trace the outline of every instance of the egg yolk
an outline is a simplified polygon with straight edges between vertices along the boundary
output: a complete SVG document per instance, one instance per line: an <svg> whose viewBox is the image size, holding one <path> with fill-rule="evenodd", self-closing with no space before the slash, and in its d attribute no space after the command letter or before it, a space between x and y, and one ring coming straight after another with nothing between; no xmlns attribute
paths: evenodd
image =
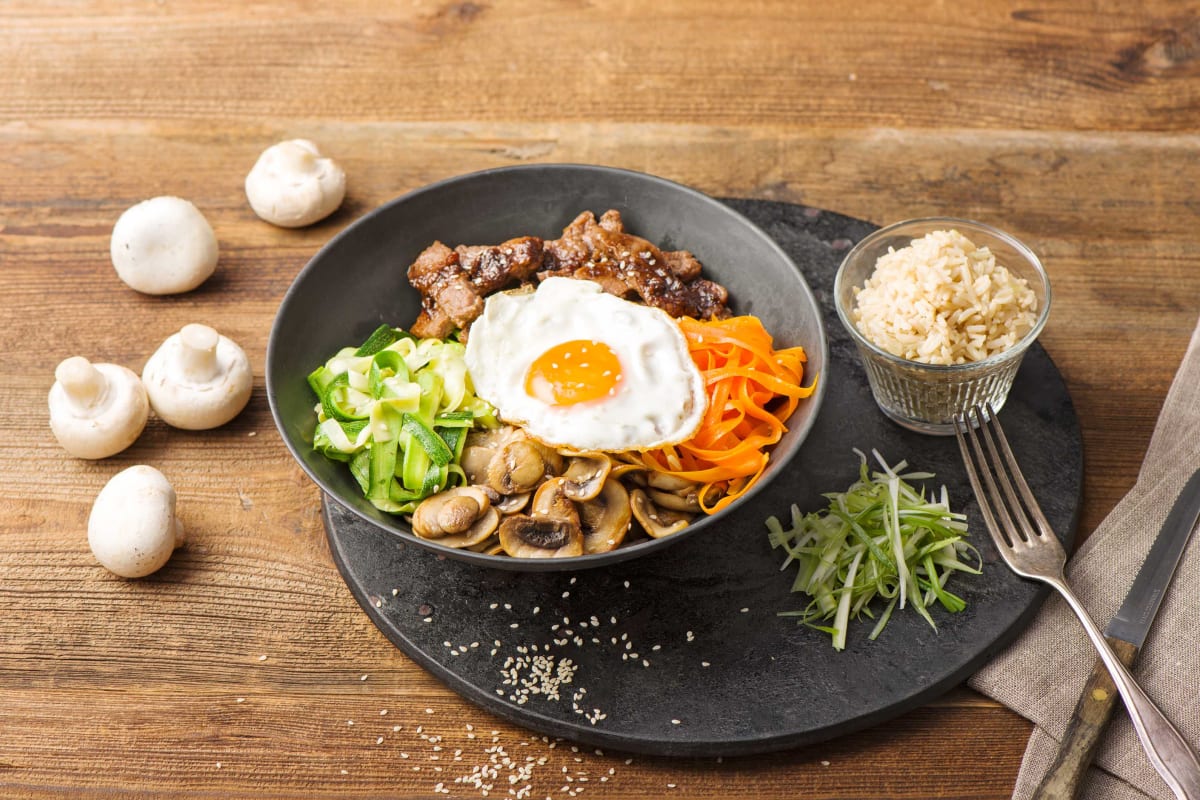
<svg viewBox="0 0 1200 800"><path fill-rule="evenodd" d="M529 395L549 405L561 406L596 400L613 394L622 377L620 363L615 353L603 342L591 340L572 340L557 345L545 351L532 364L527 374L525 389Z"/></svg>

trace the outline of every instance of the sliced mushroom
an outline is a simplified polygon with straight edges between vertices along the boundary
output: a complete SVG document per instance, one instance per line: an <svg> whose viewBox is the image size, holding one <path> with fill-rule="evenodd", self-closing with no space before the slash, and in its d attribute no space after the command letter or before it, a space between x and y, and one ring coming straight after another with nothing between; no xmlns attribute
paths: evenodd
<svg viewBox="0 0 1200 800"><path fill-rule="evenodd" d="M532 496L531 492L504 496L500 496L500 499L494 503L494 507L502 514L507 515L518 513L524 509Z"/></svg>
<svg viewBox="0 0 1200 800"><path fill-rule="evenodd" d="M696 514L701 512L697 487L693 484L688 484L691 488L682 492L672 492L653 489L647 489L647 494L656 506L665 509Z"/></svg>
<svg viewBox="0 0 1200 800"><path fill-rule="evenodd" d="M519 514L506 517L500 524L499 533L501 545L510 556L522 558L550 558L582 555L584 538L578 513L573 503L565 496L564 487L567 479L559 477L545 482L535 493L530 515Z"/></svg>
<svg viewBox="0 0 1200 800"><path fill-rule="evenodd" d="M630 493L630 502L632 514L642 526L648 535L654 538L662 538L680 531L688 525L691 519L688 515L675 511L656 507L647 494L639 488Z"/></svg>
<svg viewBox="0 0 1200 800"><path fill-rule="evenodd" d="M498 450L505 444L515 438L523 438L523 432L512 426L505 425L497 428L489 429L475 429L468 433L465 447L479 446L493 450Z"/></svg>
<svg viewBox="0 0 1200 800"><path fill-rule="evenodd" d="M564 492L568 498L574 501L589 501L599 495L612 468L612 463L608 456L602 453L576 455L569 458L563 476L566 480Z"/></svg>
<svg viewBox="0 0 1200 800"><path fill-rule="evenodd" d="M475 485L487 485L487 469L496 454L496 449L482 445L472 444L466 444L463 449L459 462L467 477L468 483Z"/></svg>
<svg viewBox="0 0 1200 800"><path fill-rule="evenodd" d="M647 472L647 468L643 464L622 462L624 463L614 463L610 471L610 477L617 478L624 478L628 476L635 476L640 479L642 477L641 473ZM645 483L642 479L640 482Z"/></svg>
<svg viewBox="0 0 1200 800"><path fill-rule="evenodd" d="M500 513L492 506L486 494L478 487L467 486L455 488L433 495L422 502L415 511L412 519L413 531L419 536L453 548L469 547L483 541L495 532L500 523Z"/></svg>
<svg viewBox="0 0 1200 800"><path fill-rule="evenodd" d="M613 550L622 543L631 525L631 507L628 493L618 480L607 480L598 496L577 506L584 537L583 548L585 553L598 553Z"/></svg>
<svg viewBox="0 0 1200 800"><path fill-rule="evenodd" d="M487 485L503 495L521 494L533 490L547 475L548 467L541 450L530 440L515 440L504 445L491 460L487 469Z"/></svg>
<svg viewBox="0 0 1200 800"><path fill-rule="evenodd" d="M651 487L663 491L677 493L695 489L697 485L692 481L666 473L654 471L649 471L647 475L646 482Z"/></svg>

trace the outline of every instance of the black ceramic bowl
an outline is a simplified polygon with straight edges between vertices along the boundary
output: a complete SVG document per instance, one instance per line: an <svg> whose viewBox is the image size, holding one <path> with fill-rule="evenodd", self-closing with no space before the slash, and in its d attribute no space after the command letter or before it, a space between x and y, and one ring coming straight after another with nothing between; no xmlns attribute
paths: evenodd
<svg viewBox="0 0 1200 800"><path fill-rule="evenodd" d="M725 510L697 520L676 535L631 544L606 553L559 559L521 559L454 549L415 536L404 518L376 510L364 497L345 464L328 460L312 449L316 399L305 380L308 373L342 347L361 343L380 323L407 328L419 313L419 296L409 285L405 271L417 254L436 239L449 245L497 243L523 234L557 239L565 225L582 211L620 210L627 229L667 250L688 249L702 262L705 275L727 287L733 312L759 316L779 348L803 345L808 357L807 376L823 374L828 355L822 317L812 293L795 264L766 234L738 213L700 192L654 176L611 168L579 165L530 165L484 171L449 179L406 194L359 218L322 248L299 274L282 301L270 334L266 365L267 392L275 423L296 460L330 499L402 539L444 555L490 567L517 570L572 570L612 563L648 554L719 526L731 510L749 502L796 454L814 421L822 400L824 381L794 412L763 476L747 494Z"/></svg>

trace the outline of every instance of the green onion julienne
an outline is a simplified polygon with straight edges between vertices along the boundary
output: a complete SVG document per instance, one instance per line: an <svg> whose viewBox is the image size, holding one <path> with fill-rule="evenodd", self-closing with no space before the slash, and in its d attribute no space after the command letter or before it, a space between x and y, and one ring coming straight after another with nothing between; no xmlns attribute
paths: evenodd
<svg viewBox="0 0 1200 800"><path fill-rule="evenodd" d="M796 616L804 624L832 635L834 649L844 650L850 619L875 616L872 605L877 599L885 605L869 637L873 641L882 631L895 609L910 606L937 630L928 608L936 602L951 613L963 610L965 601L945 588L953 572L979 574L982 564L977 550L964 540L967 530L965 514L951 512L944 485L935 501L908 482L933 478L932 473L906 472L907 462L889 466L876 450L871 452L882 469L871 473L865 454L855 450L861 458L859 479L845 492L824 494L830 504L821 511L802 514L797 506L792 507L791 527L786 530L775 516L766 521L772 548L782 548L787 554L780 570L795 564L798 570L792 589L813 598L804 610L780 612L782 616Z"/></svg>

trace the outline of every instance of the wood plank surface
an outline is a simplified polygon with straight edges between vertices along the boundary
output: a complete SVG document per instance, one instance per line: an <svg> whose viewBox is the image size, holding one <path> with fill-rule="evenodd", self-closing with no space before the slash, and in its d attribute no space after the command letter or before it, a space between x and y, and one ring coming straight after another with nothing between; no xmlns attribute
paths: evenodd
<svg viewBox="0 0 1200 800"><path fill-rule="evenodd" d="M1092 2L942 4L898 3L687 2L229 3L224 2L16 2L0 4L0 343L6 375L0 419L0 610L0 797L433 797L440 785L456 797L507 797L528 785L531 797L603 797L1008 798L1030 726L997 704L963 688L888 725L795 751L736 759L648 759L545 741L467 704L394 649L360 611L331 562L320 521L318 492L288 455L272 424L262 379L268 333L279 301L309 256L355 218L405 191L463 172L518 163L579 161L641 169L719 195L789 200L882 223L933 213L978 218L1014 232L1042 255L1054 282L1054 312L1041 340L1066 378L1083 426L1086 490L1079 535L1086 538L1133 483L1160 407L1200 311L1200 200L1200 18L1181 4ZM195 320L212 325L244 346L256 375L251 405L229 425L204 433L173 430L155 418L130 450L97 463L70 459L50 436L45 398L59 360L77 354L139 368L164 337ZM107 253L112 224L127 206L161 193L188 197L207 215L222 245L218 273L195 292L168 298L139 295L117 280ZM137 462L157 465L174 483L190 541L161 572L140 581L118 580L96 565L84 533L92 499L112 474ZM247 205L241 183L262 148L297 135L315 140L347 169L350 190L340 212L307 230L282 230L260 222Z"/></svg>

